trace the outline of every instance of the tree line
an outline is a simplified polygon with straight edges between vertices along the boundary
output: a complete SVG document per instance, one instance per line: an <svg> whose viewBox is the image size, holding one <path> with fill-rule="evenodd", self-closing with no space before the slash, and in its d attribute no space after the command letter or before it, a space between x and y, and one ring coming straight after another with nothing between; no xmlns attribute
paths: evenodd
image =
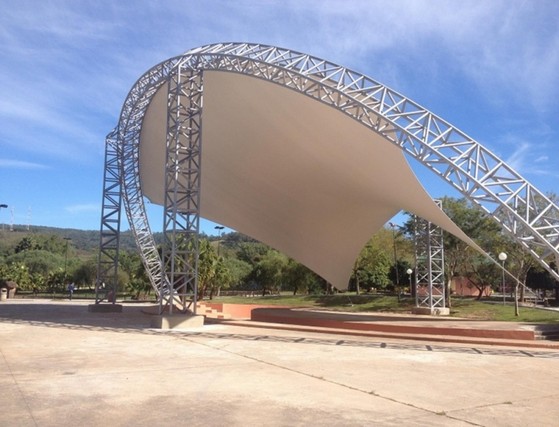
<svg viewBox="0 0 559 427"><path fill-rule="evenodd" d="M269 246L236 232L232 232L219 236L201 236L198 272L199 298L212 298L225 290L239 290L263 295L289 291L295 294L323 294L336 292L329 283L304 266ZM93 289L96 278L98 232L88 231L41 228L32 232L23 231L0 231L0 279L17 281L19 290L41 292L63 292L68 283L73 282L80 289ZM378 291L395 292L409 291L412 278L407 272L414 267L413 221L411 215L408 221L401 226L383 228L373 235L357 257L349 283L349 290L357 293ZM557 284L546 271L542 270L534 259L502 232L498 224L466 200L446 197L442 199L443 210L465 233L496 259L498 252L507 252L506 268L521 282L534 289L559 292ZM444 233L445 265L448 291L454 277L461 277L477 290L479 299L487 289L498 290L501 283L501 270L490 260L481 255L451 234ZM139 299L153 296L150 284L139 255L133 246L132 234L128 231L119 258L119 289ZM156 241L161 241L161 235L157 235Z"/></svg>

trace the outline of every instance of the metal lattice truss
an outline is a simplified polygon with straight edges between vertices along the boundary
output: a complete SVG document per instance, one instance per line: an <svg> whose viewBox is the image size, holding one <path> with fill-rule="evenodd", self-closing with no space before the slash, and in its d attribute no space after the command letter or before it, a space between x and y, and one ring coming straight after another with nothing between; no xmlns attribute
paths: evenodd
<svg viewBox="0 0 559 427"><path fill-rule="evenodd" d="M100 248L98 262L97 277L95 289L95 300L97 305L106 298L114 304L118 285L118 261L120 237L120 221L122 201L121 192L121 176L120 157L118 153L119 147L115 130L106 137L105 154L105 162L103 196L100 236Z"/></svg>
<svg viewBox="0 0 559 427"><path fill-rule="evenodd" d="M160 313L164 302L171 314L176 304L184 312L192 306L192 311L196 313L197 283L200 187L201 144L203 85L202 72L179 66L177 73L171 75L168 84L165 192L164 219L164 230L165 242L162 255L164 270L168 276L170 291L167 298L161 298Z"/></svg>
<svg viewBox="0 0 559 427"><path fill-rule="evenodd" d="M134 85L124 103L117 129L117 137L120 148L123 193L128 220L135 235L154 287L159 295L164 287L171 293L171 286L163 279L161 262L150 232L144 206L138 169L140 132L147 107L158 89L180 70L188 69L201 72L208 70L239 73L268 81L296 91L339 110L396 145L453 186L496 220L558 280L559 274L551 269L547 260L550 255L559 255L559 208L503 161L480 144L439 117L402 95L368 77L325 60L285 49L257 44L230 43L203 46L163 62L149 70Z"/></svg>
<svg viewBox="0 0 559 427"><path fill-rule="evenodd" d="M444 251L443 230L434 224L418 216L414 216L414 241L416 265L415 283L416 287L416 307L425 307L430 309L445 308L445 300ZM441 208L441 201L435 200L436 204Z"/></svg>

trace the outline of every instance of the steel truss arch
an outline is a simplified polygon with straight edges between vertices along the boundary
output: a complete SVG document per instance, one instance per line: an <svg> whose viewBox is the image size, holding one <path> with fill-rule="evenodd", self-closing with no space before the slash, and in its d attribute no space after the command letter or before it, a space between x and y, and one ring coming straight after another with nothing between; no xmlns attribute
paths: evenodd
<svg viewBox="0 0 559 427"><path fill-rule="evenodd" d="M127 216L155 289L159 293L164 286L161 262L149 229L139 178L139 147L142 122L149 103L159 88L181 66L200 71L209 70L239 73L271 82L296 91L337 109L396 145L450 184L494 219L543 266L558 280L559 274L552 269L546 260L551 254L559 258L559 208L546 196L490 151L452 125L413 101L367 76L320 58L282 48L250 43L221 43L199 47L156 65L139 79L128 94L121 112L117 135L122 157L123 193Z"/></svg>

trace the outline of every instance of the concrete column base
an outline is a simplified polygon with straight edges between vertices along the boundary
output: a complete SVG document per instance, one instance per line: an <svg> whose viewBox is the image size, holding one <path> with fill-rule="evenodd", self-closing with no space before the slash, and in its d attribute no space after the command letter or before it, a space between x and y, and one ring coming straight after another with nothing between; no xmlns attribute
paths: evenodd
<svg viewBox="0 0 559 427"><path fill-rule="evenodd" d="M415 307L411 310L413 314L425 315L440 316L446 316L450 314L450 309L448 308L444 308L436 307L438 308L420 307Z"/></svg>
<svg viewBox="0 0 559 427"><path fill-rule="evenodd" d="M88 307L88 312L107 313L121 313L124 307L120 304L102 303L98 304L90 304Z"/></svg>
<svg viewBox="0 0 559 427"><path fill-rule="evenodd" d="M158 329L184 329L200 327L204 325L204 316L200 315L184 314L175 314L171 315L162 315L152 316L151 321L151 327Z"/></svg>

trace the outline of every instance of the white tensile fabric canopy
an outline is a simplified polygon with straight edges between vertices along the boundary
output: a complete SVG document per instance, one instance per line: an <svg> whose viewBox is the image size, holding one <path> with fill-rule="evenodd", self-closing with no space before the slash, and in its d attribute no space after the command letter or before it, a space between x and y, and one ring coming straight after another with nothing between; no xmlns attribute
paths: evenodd
<svg viewBox="0 0 559 427"><path fill-rule="evenodd" d="M414 175L401 150L390 142L336 109L282 86L248 76L220 71L204 71L200 216L236 230L268 244L307 266L339 289L346 289L357 256L371 236L399 211L406 210L434 223L472 245L476 246L436 205ZM140 175L143 194L153 203L163 204L165 176L166 85L162 86L150 104L143 122L140 143Z"/></svg>

